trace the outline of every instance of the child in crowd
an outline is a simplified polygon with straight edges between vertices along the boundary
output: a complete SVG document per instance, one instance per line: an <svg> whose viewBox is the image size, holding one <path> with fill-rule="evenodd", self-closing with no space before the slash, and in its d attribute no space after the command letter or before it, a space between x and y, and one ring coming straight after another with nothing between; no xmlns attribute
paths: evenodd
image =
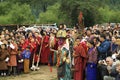
<svg viewBox="0 0 120 80"><path fill-rule="evenodd" d="M22 56L24 60L24 73L29 73L29 69L30 59L31 52L30 51L30 46L26 47L26 49L22 52Z"/></svg>
<svg viewBox="0 0 120 80"><path fill-rule="evenodd" d="M17 61L17 66L18 64L17 69L18 74L20 74L23 70L23 63L22 52L21 48L18 48Z"/></svg>

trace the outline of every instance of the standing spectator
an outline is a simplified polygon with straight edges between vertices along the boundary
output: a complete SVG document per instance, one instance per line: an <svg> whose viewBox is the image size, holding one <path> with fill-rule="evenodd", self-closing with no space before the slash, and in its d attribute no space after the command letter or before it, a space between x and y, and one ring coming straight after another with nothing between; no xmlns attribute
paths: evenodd
<svg viewBox="0 0 120 80"><path fill-rule="evenodd" d="M42 60L40 60L42 64L48 64L48 59L50 51L49 44L49 37L45 31L43 33L43 39L41 43L42 44L41 57L40 59Z"/></svg>
<svg viewBox="0 0 120 80"><path fill-rule="evenodd" d="M102 62L102 60L105 60L108 55L109 57L109 52L108 54L110 47L110 43L107 39L106 41L106 36L104 34L100 34L99 40L101 41L96 45L97 46L98 54L98 62ZM107 70L105 70L107 69L102 67L105 65L98 65L98 69L97 67L98 71L98 80L103 80L103 76L105 75ZM101 45L100 43L101 42ZM102 69L104 70L101 70Z"/></svg>
<svg viewBox="0 0 120 80"><path fill-rule="evenodd" d="M77 38L76 40L77 44L74 48L74 54L73 52L74 61L74 65L75 69L74 74L74 80L83 80L83 75L85 68L87 56L85 52L85 50L80 43L80 38Z"/></svg>
<svg viewBox="0 0 120 80"><path fill-rule="evenodd" d="M36 44L35 39L33 38L31 38L28 45L30 46L30 50L31 54L30 59L30 67L32 67L33 55L35 54Z"/></svg>
<svg viewBox="0 0 120 80"><path fill-rule="evenodd" d="M22 51L21 47L18 48L17 61L17 71L18 75L22 73L23 69L23 62Z"/></svg>
<svg viewBox="0 0 120 80"><path fill-rule="evenodd" d="M97 80L97 50L93 41L91 40L89 40L88 43L87 43L89 48L88 53L88 58L86 70L86 80Z"/></svg>
<svg viewBox="0 0 120 80"><path fill-rule="evenodd" d="M117 38L113 36L112 38L111 49L112 58L116 61L116 57L118 54L118 49L119 47L117 43L116 45Z"/></svg>
<svg viewBox="0 0 120 80"><path fill-rule="evenodd" d="M11 41L8 48L9 48L10 58L9 63L8 61L9 70L8 75L11 75L12 70L13 71L13 75L16 75L16 71L17 63L17 55L16 57L17 53L18 48L17 45L15 41L11 40Z"/></svg>
<svg viewBox="0 0 120 80"><path fill-rule="evenodd" d="M4 44L1 45L0 56L0 75L2 76L6 76L6 70L8 69L7 66L7 62L5 62L9 60L8 56L9 58L8 50L7 52L6 45Z"/></svg>
<svg viewBox="0 0 120 80"><path fill-rule="evenodd" d="M30 62L28 61L30 61L30 57L31 53L30 50L30 46L28 46L22 53L22 54L24 61L24 73L28 73L29 71L29 66Z"/></svg>
<svg viewBox="0 0 120 80"><path fill-rule="evenodd" d="M55 34L53 32L52 34L51 32L49 41L50 49L54 49L55 51L56 44L57 40L56 42ZM48 63L50 67L50 71L52 72L52 67L50 66L53 66L54 58L54 51L50 51L49 58L49 63Z"/></svg>
<svg viewBox="0 0 120 80"><path fill-rule="evenodd" d="M98 43L97 48L99 54L98 57L99 60L103 60L106 59L107 56L110 56L109 52L108 54L110 47L110 42L106 40L106 36L103 34L101 34L99 38L101 43L102 44Z"/></svg>

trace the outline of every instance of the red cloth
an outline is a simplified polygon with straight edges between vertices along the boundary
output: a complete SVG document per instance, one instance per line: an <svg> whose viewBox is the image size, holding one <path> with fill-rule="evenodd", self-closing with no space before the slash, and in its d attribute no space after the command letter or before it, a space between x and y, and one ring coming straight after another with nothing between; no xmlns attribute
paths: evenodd
<svg viewBox="0 0 120 80"><path fill-rule="evenodd" d="M30 49L31 53L34 53L36 46L36 42L30 42L29 45L30 45Z"/></svg>
<svg viewBox="0 0 120 80"><path fill-rule="evenodd" d="M74 73L74 80L83 80L83 76L84 72L83 74L85 68L87 56L85 50L80 43L79 45L74 48L75 52L75 55L77 55L77 57L74 57L74 63L75 65L74 66L76 71Z"/></svg>
<svg viewBox="0 0 120 80"><path fill-rule="evenodd" d="M40 37L36 37L35 40L36 44L35 53L36 53L40 52L38 51L40 47L39 47L41 43L41 38Z"/></svg>
<svg viewBox="0 0 120 80"><path fill-rule="evenodd" d="M88 50L88 48L87 43L85 41L80 43L85 50L86 54Z"/></svg>
<svg viewBox="0 0 120 80"><path fill-rule="evenodd" d="M29 44L29 40L27 38L24 43L25 44L21 44L22 50L23 52Z"/></svg>
<svg viewBox="0 0 120 80"><path fill-rule="evenodd" d="M48 63L48 59L50 51L49 44L49 36L44 36L43 39L42 47L41 54L41 59L40 57L41 61L40 59L41 63Z"/></svg>

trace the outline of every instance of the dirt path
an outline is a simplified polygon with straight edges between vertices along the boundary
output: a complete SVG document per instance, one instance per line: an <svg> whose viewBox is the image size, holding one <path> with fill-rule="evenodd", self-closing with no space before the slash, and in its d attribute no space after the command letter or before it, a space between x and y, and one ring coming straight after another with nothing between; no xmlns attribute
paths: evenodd
<svg viewBox="0 0 120 80"><path fill-rule="evenodd" d="M0 77L0 80L57 80L57 79L56 75L57 77L56 71L56 67L53 67L53 72L50 72L49 67L47 66L40 66L40 70L36 71L32 71L28 74L22 74L18 76L14 77L15 76L4 77L6 78Z"/></svg>

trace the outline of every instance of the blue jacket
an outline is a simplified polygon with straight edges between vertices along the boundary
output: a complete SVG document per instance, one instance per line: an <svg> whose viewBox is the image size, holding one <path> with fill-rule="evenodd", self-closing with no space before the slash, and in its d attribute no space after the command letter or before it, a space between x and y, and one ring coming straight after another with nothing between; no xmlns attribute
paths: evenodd
<svg viewBox="0 0 120 80"><path fill-rule="evenodd" d="M100 46L98 47L97 48L99 54L98 59L104 59L109 55L108 51L109 53L111 43L109 42L111 41L104 40L106 41L102 42Z"/></svg>
<svg viewBox="0 0 120 80"><path fill-rule="evenodd" d="M23 60L24 59L29 59L31 54L30 50L24 50L22 53Z"/></svg>
<svg viewBox="0 0 120 80"><path fill-rule="evenodd" d="M118 45L113 43L112 43L111 47L112 45L112 51L113 53L117 51Z"/></svg>

